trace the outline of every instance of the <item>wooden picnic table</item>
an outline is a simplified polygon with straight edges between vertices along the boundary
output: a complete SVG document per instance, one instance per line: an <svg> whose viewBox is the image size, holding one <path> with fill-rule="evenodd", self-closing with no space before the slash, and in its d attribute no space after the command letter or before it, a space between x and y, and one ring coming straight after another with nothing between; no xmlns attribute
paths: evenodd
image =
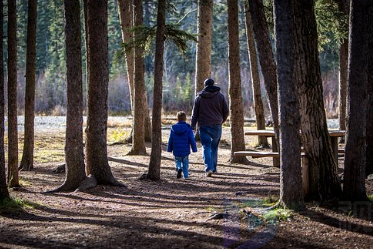
<svg viewBox="0 0 373 249"><path fill-rule="evenodd" d="M272 140L272 152L279 152L278 149L275 137L275 133L274 130L251 130L246 132L245 131L245 135L256 136L261 136L270 137ZM338 161L338 139L339 137L343 137L345 135L345 131L343 130L329 130L329 134L331 139L331 144L334 156L336 160L337 163ZM273 157L273 166L278 167L280 166L280 161L279 157Z"/></svg>
<svg viewBox="0 0 373 249"><path fill-rule="evenodd" d="M270 137L271 139L272 148L272 152L279 152L278 147L276 141L275 134L274 130L252 130L245 132L245 135L254 135L259 136ZM278 157L273 157L273 166L276 167L280 167L280 158Z"/></svg>

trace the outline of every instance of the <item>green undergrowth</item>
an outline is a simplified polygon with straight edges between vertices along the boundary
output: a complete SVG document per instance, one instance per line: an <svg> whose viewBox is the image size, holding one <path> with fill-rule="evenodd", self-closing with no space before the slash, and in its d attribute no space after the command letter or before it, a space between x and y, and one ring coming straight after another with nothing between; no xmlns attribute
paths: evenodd
<svg viewBox="0 0 373 249"><path fill-rule="evenodd" d="M266 203L263 205L271 206L275 205L279 200L279 197L271 194L270 192L268 195L268 197L267 195L264 199L264 203Z"/></svg>
<svg viewBox="0 0 373 249"><path fill-rule="evenodd" d="M0 202L0 214L6 214L19 213L26 210L27 209L33 209L41 206L40 205L40 204L32 202L18 198L8 198L1 201Z"/></svg>
<svg viewBox="0 0 373 249"><path fill-rule="evenodd" d="M271 217L275 215L277 219L277 220L282 221L287 221L287 220L292 218L294 214L293 210L281 208L276 208L276 209L268 211L265 215L265 217Z"/></svg>
<svg viewBox="0 0 373 249"><path fill-rule="evenodd" d="M241 208L240 213L246 212L254 212L265 220L269 220L286 221L290 219L294 216L294 210L278 207L275 205L279 202L279 197L274 195L270 194L263 199L250 199L246 201L242 201L234 204Z"/></svg>

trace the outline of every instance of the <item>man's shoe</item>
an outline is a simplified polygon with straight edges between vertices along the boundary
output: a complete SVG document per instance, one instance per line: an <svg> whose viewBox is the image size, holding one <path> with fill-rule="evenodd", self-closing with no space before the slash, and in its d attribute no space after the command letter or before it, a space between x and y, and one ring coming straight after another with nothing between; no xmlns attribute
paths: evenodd
<svg viewBox="0 0 373 249"><path fill-rule="evenodd" d="M182 169L178 169L177 174L177 178L181 178Z"/></svg>
<svg viewBox="0 0 373 249"><path fill-rule="evenodd" d="M213 173L212 171L207 171L206 173L206 177L211 177Z"/></svg>

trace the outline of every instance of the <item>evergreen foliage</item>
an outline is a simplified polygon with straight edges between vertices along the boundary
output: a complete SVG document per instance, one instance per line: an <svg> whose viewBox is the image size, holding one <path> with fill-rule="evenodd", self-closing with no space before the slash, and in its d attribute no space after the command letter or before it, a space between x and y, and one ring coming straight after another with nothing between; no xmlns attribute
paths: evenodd
<svg viewBox="0 0 373 249"><path fill-rule="evenodd" d="M197 0L175 0L168 3L167 27L164 60L165 64L164 83L164 109L171 111L186 107L189 112L192 107L186 106L194 99L194 81L197 22ZM64 33L63 1L55 0L38 1L36 71L37 69L36 98L36 112L50 114L65 114L66 102L66 79ZM123 52L121 33L116 0L108 0L109 70L110 74L109 95L109 110L120 113L129 112L130 108L127 81L125 75L125 62L120 56ZM347 17L339 11L333 0L317 0L316 5L316 13L318 22L319 34L321 67L323 73L336 72L338 67L338 48L340 40L347 35ZM212 50L212 77L222 86L222 92L227 93L228 79L227 62L228 58L227 23L227 9L226 2L222 0L214 1L213 17ZM145 56L145 75L147 90L151 91L153 82L154 40L156 29L156 17L157 1L149 0L144 2L144 25L136 28L142 30L143 36L142 42L148 52ZM26 57L27 0L21 0L17 2L18 20L18 35L19 109L24 109L24 100ZM248 75L249 70L245 39L243 7L240 11L240 45L243 82L243 97L245 106L250 107L252 100L251 85ZM82 12L82 41L83 83L84 95L86 96L86 80L84 17ZM264 0L267 20L273 33L272 1ZM4 18L4 33L7 29L7 20ZM3 61L7 58L7 52L5 48ZM150 101L153 93L148 92L148 97ZM4 36L4 48L8 39ZM8 10L4 5L4 14Z"/></svg>

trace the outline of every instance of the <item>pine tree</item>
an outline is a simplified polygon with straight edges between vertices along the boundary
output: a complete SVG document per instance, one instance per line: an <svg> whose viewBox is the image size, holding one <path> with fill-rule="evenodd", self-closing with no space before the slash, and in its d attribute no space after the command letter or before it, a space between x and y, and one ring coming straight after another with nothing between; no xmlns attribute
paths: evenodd
<svg viewBox="0 0 373 249"><path fill-rule="evenodd" d="M18 142L17 119L17 15L16 0L9 0L8 3L8 183L9 187L15 187L19 186L18 169Z"/></svg>
<svg viewBox="0 0 373 249"><path fill-rule="evenodd" d="M35 96L36 54L36 36L37 4L37 0L29 0L28 7L27 41L26 71L26 82L25 105L25 111L24 142L23 153L21 162L20 167L23 170L32 170L34 166L33 164L34 154L34 129L35 107Z"/></svg>
<svg viewBox="0 0 373 249"><path fill-rule="evenodd" d="M153 95L152 128L152 147L150 160L149 165L148 173L147 178L154 180L159 180L160 178L161 159L162 149L162 131L161 127L162 115L162 95L163 85L162 81L163 75L163 61L165 33L166 15L166 0L159 0L158 3L157 28L156 39L155 51L154 72L154 91Z"/></svg>
<svg viewBox="0 0 373 249"><path fill-rule="evenodd" d="M4 137L4 133L5 127L3 118L1 118L0 125L0 202L5 199L9 198L9 194L6 182L5 159ZM4 64L2 59L0 62L0 116L4 118L4 112L5 108L4 101ZM1 0L0 3L0 34L2 37L3 33L3 21L4 23L3 17L4 19L3 10L3 1ZM0 42L0 58L3 58L3 39L1 39Z"/></svg>

